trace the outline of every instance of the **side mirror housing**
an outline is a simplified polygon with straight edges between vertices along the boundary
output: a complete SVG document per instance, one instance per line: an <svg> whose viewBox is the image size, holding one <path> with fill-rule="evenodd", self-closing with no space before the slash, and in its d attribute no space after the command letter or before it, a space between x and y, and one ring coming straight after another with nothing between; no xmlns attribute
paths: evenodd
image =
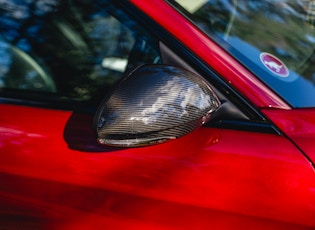
<svg viewBox="0 0 315 230"><path fill-rule="evenodd" d="M178 138L194 130L202 125L210 119L212 114L219 108L220 102L208 83L201 77L186 70L175 67L159 65L142 65L128 73L116 87L111 95L102 102L97 112L95 119L95 126L99 143L106 145L121 147L133 147L151 145Z"/></svg>

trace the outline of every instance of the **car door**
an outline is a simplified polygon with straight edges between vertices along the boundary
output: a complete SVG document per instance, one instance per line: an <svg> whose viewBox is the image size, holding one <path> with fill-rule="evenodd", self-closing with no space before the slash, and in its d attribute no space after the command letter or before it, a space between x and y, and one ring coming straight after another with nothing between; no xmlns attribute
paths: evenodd
<svg viewBox="0 0 315 230"><path fill-rule="evenodd" d="M271 123L262 119L259 111L250 107L234 94L225 94L218 84L209 80L222 103L214 118L206 125L180 138L165 143L137 148L115 148L99 144L93 126L96 109L106 94L110 94L116 82L132 68L143 63L173 65L190 70L208 79L213 75L220 77L194 61L192 56L178 50L177 42L169 35L169 39L162 38L144 25L140 19L148 19L128 3L119 3L74 1L28 2L19 5L13 1L0 4L2 10L0 46L1 57L0 152L0 222L4 229L62 229L95 228L132 229L230 229L241 226L258 229L307 229L314 226L314 172L312 166L296 147ZM130 8L137 11L130 16Z"/></svg>

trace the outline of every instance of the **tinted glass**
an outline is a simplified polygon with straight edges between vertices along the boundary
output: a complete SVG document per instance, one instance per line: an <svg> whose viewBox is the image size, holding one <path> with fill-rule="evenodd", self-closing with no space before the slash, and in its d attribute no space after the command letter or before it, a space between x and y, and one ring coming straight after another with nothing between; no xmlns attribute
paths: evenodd
<svg viewBox="0 0 315 230"><path fill-rule="evenodd" d="M297 0L268 0L264 1L256 0L198 0L194 1L178 0L176 1L171 1L174 6L189 17L193 22L213 39L244 64L263 81L266 83L290 104L294 107L315 107L315 60L314 52L315 44L315 1Z"/></svg>
<svg viewBox="0 0 315 230"><path fill-rule="evenodd" d="M0 93L11 91L20 93L44 96L48 95L52 98L69 101L87 101L99 100L126 71L135 66L142 63L159 63L160 59L156 40L146 33L145 30L112 2L106 1L46 0L9 0L0 2Z"/></svg>

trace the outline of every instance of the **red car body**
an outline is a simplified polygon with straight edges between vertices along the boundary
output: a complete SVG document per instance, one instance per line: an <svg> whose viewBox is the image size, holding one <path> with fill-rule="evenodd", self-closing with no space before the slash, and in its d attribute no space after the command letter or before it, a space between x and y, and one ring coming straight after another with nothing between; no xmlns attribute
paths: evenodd
<svg viewBox="0 0 315 230"><path fill-rule="evenodd" d="M139 148L114 149L110 148L99 150L95 142L92 126L94 116L74 114L70 111L66 111L10 104L0 104L0 226L4 229L239 229L315 229L315 174L314 170L315 154L314 142L315 134L315 109L293 109L275 93L165 2L157 0L146 1L132 0L135 5L185 45L202 60L216 71L275 125L282 132L279 134L210 127L203 127L181 138L162 144Z"/></svg>

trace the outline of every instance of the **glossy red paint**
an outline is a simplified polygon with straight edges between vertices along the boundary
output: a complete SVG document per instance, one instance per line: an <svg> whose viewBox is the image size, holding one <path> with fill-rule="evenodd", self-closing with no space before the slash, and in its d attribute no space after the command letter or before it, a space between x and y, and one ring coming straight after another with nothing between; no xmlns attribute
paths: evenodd
<svg viewBox="0 0 315 230"><path fill-rule="evenodd" d="M242 66L172 9L165 2L154 0L149 1L131 0L135 4L168 30L185 45L211 66L257 107L264 108L263 113L283 131L284 135L271 134L204 127L180 139L159 145L142 148L115 149L98 145L92 127L93 115L74 114L70 112L13 105L0 104L0 226L4 229L213 229L315 229L315 175L313 166L309 160L315 160L313 149L315 129L315 110L288 110L290 107Z"/></svg>
<svg viewBox="0 0 315 230"><path fill-rule="evenodd" d="M315 109L297 109L293 110L282 111L274 110L263 110L264 114L272 120L293 142L297 144L302 151L309 157L314 165L315 161L315 154L314 150L315 136Z"/></svg>
<svg viewBox="0 0 315 230"><path fill-rule="evenodd" d="M224 77L226 81L248 98L254 105L261 108L265 108L269 107L274 108L288 109L291 107L285 102L243 66L228 54L214 42L210 40L207 36L191 24L188 20L184 20L183 16L181 15L168 5L165 1L155 0L148 1L138 0L130 0L134 4L156 21L197 55L216 71ZM169 15L166 18L165 15Z"/></svg>
<svg viewBox="0 0 315 230"><path fill-rule="evenodd" d="M0 214L0 225L10 229L18 229L22 226L28 229L85 229L90 228L135 229L210 229L233 229L237 228L256 229L311 229L315 227L315 175L312 167L307 160L290 141L283 136L250 132L209 128L202 128L182 138L163 144L143 148L113 149L102 147L97 144L93 135L92 124L93 117L89 115L78 115L68 112L0 104L0 150L1 154L0 169Z"/></svg>

